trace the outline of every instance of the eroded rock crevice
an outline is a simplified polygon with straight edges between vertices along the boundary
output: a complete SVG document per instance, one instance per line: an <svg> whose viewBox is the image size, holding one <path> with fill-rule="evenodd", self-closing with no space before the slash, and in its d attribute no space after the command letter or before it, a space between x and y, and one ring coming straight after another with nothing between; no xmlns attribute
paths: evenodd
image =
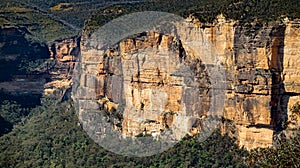
<svg viewBox="0 0 300 168"><path fill-rule="evenodd" d="M287 112L287 105L288 101L285 101L286 97L285 89L283 81L283 71L284 45L284 41L285 25L277 27L276 27L272 29L271 35L272 39L271 50L271 56L270 69L272 73L271 99L271 123L270 123L273 127L275 131L275 133L284 129L284 124L287 120L288 119Z"/></svg>

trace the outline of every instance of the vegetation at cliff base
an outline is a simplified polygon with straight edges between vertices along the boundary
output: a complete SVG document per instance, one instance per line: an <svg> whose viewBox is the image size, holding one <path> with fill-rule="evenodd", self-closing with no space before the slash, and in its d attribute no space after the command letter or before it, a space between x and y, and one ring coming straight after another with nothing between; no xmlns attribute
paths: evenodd
<svg viewBox="0 0 300 168"><path fill-rule="evenodd" d="M35 108L30 111L30 115L14 126L11 132L0 137L0 167L220 167L224 166L229 167L233 165L236 167L245 167L245 162L244 157L248 156L244 149L239 149L232 139L226 135L222 136L217 130L208 140L200 143L196 138L188 137L184 138L181 142L172 148L160 154L144 158L120 156L107 151L90 139L80 125L71 101L60 103L53 99L48 99L42 102L48 102Z"/></svg>
<svg viewBox="0 0 300 168"><path fill-rule="evenodd" d="M148 157L129 157L117 155L104 149L92 140L81 127L71 101L61 102L51 98L42 98L43 105L30 110L30 115L24 118L16 124L11 132L0 137L0 167L262 167L267 167L278 166L295 167L299 166L300 150L300 134L289 140L282 141L277 149L271 148L252 150L250 153L243 149L239 149L234 140L226 135L221 135L219 131L214 132L205 142L200 142L194 137L186 137L179 143L170 149L160 154ZM18 109L18 105L14 104L12 107Z"/></svg>
<svg viewBox="0 0 300 168"><path fill-rule="evenodd" d="M300 167L300 131L298 130L296 135L288 140L282 139L279 146L276 148L258 148L251 151L249 156L247 158L247 165L250 167Z"/></svg>

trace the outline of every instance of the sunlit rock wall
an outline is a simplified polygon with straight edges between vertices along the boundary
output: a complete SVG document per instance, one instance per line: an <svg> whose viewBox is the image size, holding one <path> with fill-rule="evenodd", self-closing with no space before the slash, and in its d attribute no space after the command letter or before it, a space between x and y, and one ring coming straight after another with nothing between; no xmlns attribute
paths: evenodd
<svg viewBox="0 0 300 168"><path fill-rule="evenodd" d="M134 137L140 134L155 134L171 126L176 125L191 134L200 133L201 118L204 118L210 102L210 94L207 90L209 81L207 74L201 64L201 59L195 59L196 52L191 49L192 43L184 43L186 37L181 35L181 39L175 39L170 35L163 35L152 31L123 40L116 48L112 48L106 51L102 51L82 45L81 50L81 66L83 71L79 82L81 86L76 97L82 98L83 109L101 109L114 116L112 120L115 130ZM266 25L260 26L255 23L251 23L252 28L245 28L236 21L226 20L223 16L219 16L213 24L202 24L195 19L186 20L193 26L188 29L179 30L200 41L205 37L211 42L224 67L226 75L226 99L224 105L221 130L237 138L238 144L248 149L272 146L274 137L283 130L298 126L299 118L291 117L291 109L295 103L299 101L299 74L298 70L299 54L299 23L295 21L287 21L277 22L272 25ZM192 76L201 88L188 88L188 83L183 76ZM190 122L184 122L177 114L189 114L192 110L194 117ZM91 102L87 105L86 95L92 95L99 103ZM185 74L184 68L192 70L193 74ZM185 66L179 67L183 61L187 62ZM82 111L79 111L79 117L82 117ZM191 123L199 123L195 125L188 125ZM191 126L192 130L185 130ZM205 51L199 51L202 52L205 56Z"/></svg>

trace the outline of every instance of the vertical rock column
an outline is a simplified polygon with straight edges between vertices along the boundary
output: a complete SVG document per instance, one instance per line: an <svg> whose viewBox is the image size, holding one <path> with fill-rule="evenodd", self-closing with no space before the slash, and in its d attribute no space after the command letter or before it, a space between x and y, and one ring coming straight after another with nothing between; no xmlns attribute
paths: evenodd
<svg viewBox="0 0 300 168"><path fill-rule="evenodd" d="M296 20L294 21L288 21L286 24L286 28L284 41L285 45L284 49L283 68L283 83L285 87L286 95L286 100L285 100L287 105L286 109L288 114L288 123L290 123L287 127L292 128L299 126L300 122L300 116L298 115L293 114L291 110L292 108L297 102L300 103L300 20Z"/></svg>
<svg viewBox="0 0 300 168"><path fill-rule="evenodd" d="M224 120L227 123L222 127L224 132L232 132L237 139L238 144L247 148L250 149L258 147L266 147L272 145L273 128L270 124L271 120L270 109L272 78L269 65L270 65L271 56L268 51L272 46L266 46L265 34L269 35L271 30L267 29L264 30L254 37L246 36L244 29L238 26L238 24L233 21L228 21L220 15L217 21L212 27L207 28L204 30L208 35L221 59L226 71L227 84L226 95L226 99L224 109ZM227 124L232 126L225 125Z"/></svg>

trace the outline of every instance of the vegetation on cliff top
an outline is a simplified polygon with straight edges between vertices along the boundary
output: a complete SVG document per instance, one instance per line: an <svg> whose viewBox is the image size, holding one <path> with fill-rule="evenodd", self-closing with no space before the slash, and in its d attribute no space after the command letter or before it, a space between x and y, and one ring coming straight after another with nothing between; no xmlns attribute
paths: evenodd
<svg viewBox="0 0 300 168"><path fill-rule="evenodd" d="M252 0L248 1L236 0L170 0L150 0L146 1L132 0L127 1L117 0L106 1L102 0L95 0L87 2L83 2L79 0L70 0L66 1L58 0L45 1L39 0L2 0L0 3L0 25L19 26L25 26L32 34L31 38L38 41L50 42L59 39L77 35L79 30L83 27L84 21L93 13L94 13L85 23L85 29L89 33L98 27L119 16L133 12L146 11L161 11L173 13L185 17L191 14L198 18L202 22L213 22L217 15L223 13L227 19L231 19L238 20L243 23L258 22L263 23L275 20L282 16L286 16L292 19L300 17L300 3L296 0Z"/></svg>
<svg viewBox="0 0 300 168"><path fill-rule="evenodd" d="M27 37L35 41L44 42L53 42L54 40L67 38L72 37L78 34L84 23L84 20L93 12L111 4L122 2L124 0L112 0L108 1L102 0L93 0L89 1L75 0L69 0L65 1L61 0L50 0L46 1L42 0L0 0L0 26L7 26L26 27L31 34L31 35ZM129 0L132 1L137 1L135 0Z"/></svg>
<svg viewBox="0 0 300 168"><path fill-rule="evenodd" d="M114 5L104 9L98 11L86 21L85 25L85 29L88 34L100 26L106 23L115 18L129 13L145 11L160 11L173 13L185 17L193 15L197 18L204 23L211 23L215 20L217 15L222 14L228 19L238 20L241 24L248 24L252 22L264 23L277 20L281 17L288 17L291 19L295 19L300 17L300 4L298 0L250 0L248 1L238 0L171 0L167 1L163 0L157 0L153 1L149 1L137 3L120 4Z"/></svg>

